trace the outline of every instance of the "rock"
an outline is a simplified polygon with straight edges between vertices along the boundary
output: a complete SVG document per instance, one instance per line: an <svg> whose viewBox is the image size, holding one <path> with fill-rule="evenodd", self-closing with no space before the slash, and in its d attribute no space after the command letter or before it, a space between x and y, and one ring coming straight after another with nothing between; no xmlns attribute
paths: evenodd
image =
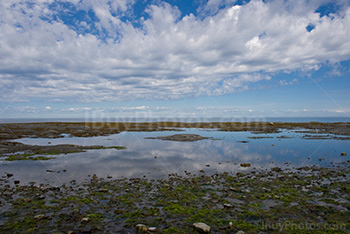
<svg viewBox="0 0 350 234"><path fill-rule="evenodd" d="M148 231L153 232L154 232L158 229L155 227L150 227L149 226Z"/></svg>
<svg viewBox="0 0 350 234"><path fill-rule="evenodd" d="M207 225L207 224L200 222L196 223L193 223L193 225L197 230L205 233L209 233L211 229L210 226Z"/></svg>
<svg viewBox="0 0 350 234"><path fill-rule="evenodd" d="M14 195L9 191L5 191L1 194L4 196L12 197L10 196Z"/></svg>
<svg viewBox="0 0 350 234"><path fill-rule="evenodd" d="M342 152L341 155L342 156L346 156L348 154L346 152Z"/></svg>
<svg viewBox="0 0 350 234"><path fill-rule="evenodd" d="M228 203L227 203L223 205L225 208L233 208L233 205Z"/></svg>
<svg viewBox="0 0 350 234"><path fill-rule="evenodd" d="M236 142L243 143L249 143L249 141L243 140L242 141L238 141Z"/></svg>
<svg viewBox="0 0 350 234"><path fill-rule="evenodd" d="M230 188L231 191L238 192L238 189L231 187Z"/></svg>
<svg viewBox="0 0 350 234"><path fill-rule="evenodd" d="M13 174L12 173L8 173L6 174L7 178L9 178L13 176Z"/></svg>
<svg viewBox="0 0 350 234"><path fill-rule="evenodd" d="M27 203L32 201L32 199L28 198L23 198L23 202Z"/></svg>
<svg viewBox="0 0 350 234"><path fill-rule="evenodd" d="M96 174L93 174L92 178L93 180L97 180L98 178Z"/></svg>
<svg viewBox="0 0 350 234"><path fill-rule="evenodd" d="M229 227L232 228L233 226L233 224L230 220L229 225Z"/></svg>
<svg viewBox="0 0 350 234"><path fill-rule="evenodd" d="M99 192L103 193L107 193L108 191L108 189L99 189Z"/></svg>
<svg viewBox="0 0 350 234"><path fill-rule="evenodd" d="M48 169L47 168L46 172L56 172L54 170Z"/></svg>
<svg viewBox="0 0 350 234"><path fill-rule="evenodd" d="M136 226L137 230L142 231L146 231L144 232L148 231L148 227L146 225L142 224L137 224Z"/></svg>
<svg viewBox="0 0 350 234"><path fill-rule="evenodd" d="M204 173L206 172L202 169L198 172Z"/></svg>
<svg viewBox="0 0 350 234"><path fill-rule="evenodd" d="M252 165L249 163L241 163L240 166L243 167L250 167Z"/></svg>
<svg viewBox="0 0 350 234"><path fill-rule="evenodd" d="M176 135L167 136L151 137L147 137L144 139L158 139L163 140L178 141L182 141L186 142L197 141L205 139L209 139L208 137L204 137L196 134L174 134Z"/></svg>
<svg viewBox="0 0 350 234"><path fill-rule="evenodd" d="M34 219L40 220L46 218L45 215L41 214L37 215L36 216L35 214Z"/></svg>
<svg viewBox="0 0 350 234"><path fill-rule="evenodd" d="M107 178L109 179L114 178L112 176L108 175Z"/></svg>
<svg viewBox="0 0 350 234"><path fill-rule="evenodd" d="M18 180L14 180L14 184L16 185L20 183L20 181Z"/></svg>
<svg viewBox="0 0 350 234"><path fill-rule="evenodd" d="M235 234L245 234L245 232L240 230L241 231L239 231Z"/></svg>
<svg viewBox="0 0 350 234"><path fill-rule="evenodd" d="M90 221L90 219L86 217L85 217L81 219L81 223L86 223Z"/></svg>

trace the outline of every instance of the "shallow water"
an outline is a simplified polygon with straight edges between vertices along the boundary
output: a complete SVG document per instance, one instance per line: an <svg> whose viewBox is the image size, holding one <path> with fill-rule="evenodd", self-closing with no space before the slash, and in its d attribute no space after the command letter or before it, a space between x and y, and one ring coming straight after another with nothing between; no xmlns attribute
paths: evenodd
<svg viewBox="0 0 350 234"><path fill-rule="evenodd" d="M202 169L207 173L226 172L235 172L246 170L267 169L271 167L296 167L316 165L331 167L348 160L350 156L342 157L341 152L349 152L350 146L350 140L302 139L303 134L292 131L287 131L276 134L255 134L248 132L222 132L210 130L186 129L180 132L123 132L115 135L83 138L65 136L64 138L51 139L41 138L24 138L16 141L27 144L40 145L69 144L85 145L126 146L126 150L109 149L97 150L90 150L86 152L62 155L55 155L56 159L41 161L1 161L0 174L11 173L15 175L10 180L20 180L22 185L33 181L39 183L49 183L53 185L67 184L72 180L83 181L89 179L89 175L95 174L99 177L113 176L112 178L131 177L166 178L171 172L183 175L185 171L194 174L201 174ZM185 142L165 141L154 139L145 139L145 137L151 137L171 135L180 133L190 133L213 138L194 142ZM250 163L251 167L247 168L241 167L239 163ZM248 137L267 137L273 138L251 139ZM279 139L280 136L292 137ZM47 172L48 169L56 172Z"/></svg>

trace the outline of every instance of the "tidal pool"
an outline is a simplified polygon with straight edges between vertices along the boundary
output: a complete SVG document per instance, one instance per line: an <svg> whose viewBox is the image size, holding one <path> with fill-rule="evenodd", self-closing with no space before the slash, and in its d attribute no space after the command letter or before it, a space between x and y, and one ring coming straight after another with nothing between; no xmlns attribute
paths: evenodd
<svg viewBox="0 0 350 234"><path fill-rule="evenodd" d="M52 185L66 184L73 180L80 181L89 180L94 173L99 177L106 177L115 179L125 177L165 178L174 173L181 175L206 173L211 174L219 172L235 172L246 170L268 169L272 167L293 168L305 166L318 165L324 167L333 167L349 160L349 156L341 156L342 152L350 152L350 140L318 139L308 139L302 138L305 134L294 131L285 131L275 134L256 134L249 132L223 132L211 130L195 129L184 129L180 132L169 131L155 132L124 132L108 136L88 137L70 137L66 134L64 138L49 139L45 138L25 138L14 141L32 145L42 145L73 144L79 145L126 146L125 150L110 149L90 150L86 152L58 155L54 155L55 159L40 161L7 161L1 160L0 175L4 177L6 173L14 174L9 181L19 180L22 185L30 182L45 183ZM166 141L155 139L144 139L148 137L169 136L177 133L186 134L195 134L212 138L193 142ZM240 163L250 163L251 167L242 167Z"/></svg>

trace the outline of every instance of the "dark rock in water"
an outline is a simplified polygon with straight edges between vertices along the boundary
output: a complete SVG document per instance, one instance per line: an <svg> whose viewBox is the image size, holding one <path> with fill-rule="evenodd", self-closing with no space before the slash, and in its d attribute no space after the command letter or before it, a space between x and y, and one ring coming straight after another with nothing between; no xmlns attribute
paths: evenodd
<svg viewBox="0 0 350 234"><path fill-rule="evenodd" d="M178 141L182 141L186 142L197 141L205 139L210 139L209 137L205 137L195 134L174 134L176 135L167 136L151 137L147 137L144 139L158 139L163 140Z"/></svg>
<svg viewBox="0 0 350 234"><path fill-rule="evenodd" d="M243 167L250 167L252 165L249 163L241 163L240 166Z"/></svg>
<svg viewBox="0 0 350 234"><path fill-rule="evenodd" d="M342 152L341 155L342 156L346 156L348 154L346 152Z"/></svg>
<svg viewBox="0 0 350 234"><path fill-rule="evenodd" d="M19 184L21 182L19 180L15 180L14 183L15 184Z"/></svg>
<svg viewBox="0 0 350 234"><path fill-rule="evenodd" d="M6 174L7 178L9 178L13 176L13 174L12 173L8 173Z"/></svg>
<svg viewBox="0 0 350 234"><path fill-rule="evenodd" d="M242 141L238 141L236 142L243 143L249 143L249 141L244 140Z"/></svg>

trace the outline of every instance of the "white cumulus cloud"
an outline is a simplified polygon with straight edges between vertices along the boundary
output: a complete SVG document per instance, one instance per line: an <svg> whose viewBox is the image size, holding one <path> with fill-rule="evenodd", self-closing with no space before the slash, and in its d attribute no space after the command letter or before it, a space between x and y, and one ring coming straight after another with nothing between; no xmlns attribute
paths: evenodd
<svg viewBox="0 0 350 234"><path fill-rule="evenodd" d="M108 1L69 1L71 8L51 7L59 1L10 1L0 0L0 100L4 102L24 100L35 97L51 100L67 98L82 102L115 101L137 99L175 99L189 96L220 95L249 89L251 83L271 80L272 74L297 70L310 71L317 69L324 63L334 63L350 59L350 5L348 1L339 1L340 9L337 13L323 16L314 11L321 5L330 1L313 0L289 1L276 0L264 2L260 0L253 0L242 6L234 6L226 1L210 1L199 10L211 14L187 15L181 18L181 13L178 8L162 2L156 5L149 5L145 11L150 17L137 19L138 27L129 21L121 20L123 16L133 15L133 5L135 1L120 0ZM87 19L80 22L67 23L61 13L80 10L87 13L91 10L98 19L89 23ZM311 24L315 27L310 32L305 28Z"/></svg>

